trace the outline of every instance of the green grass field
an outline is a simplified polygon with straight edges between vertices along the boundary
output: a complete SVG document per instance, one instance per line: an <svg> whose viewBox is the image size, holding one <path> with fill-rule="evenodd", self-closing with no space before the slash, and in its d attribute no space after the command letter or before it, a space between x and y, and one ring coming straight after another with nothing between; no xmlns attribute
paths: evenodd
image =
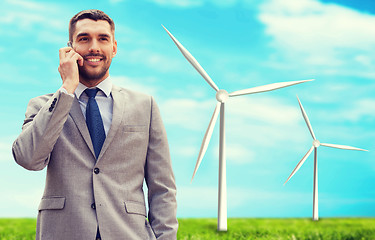
<svg viewBox="0 0 375 240"><path fill-rule="evenodd" d="M229 239L233 240L250 239L267 239L272 240L285 239L296 240L294 239L313 240L323 239L342 240L368 240L375 239L375 218L324 218L315 223L309 219L268 219L243 218L239 219L228 219L228 232L216 232L216 219L179 219L180 225L178 235L178 240L200 240ZM30 240L35 239L35 231L36 219L0 219L0 240Z"/></svg>

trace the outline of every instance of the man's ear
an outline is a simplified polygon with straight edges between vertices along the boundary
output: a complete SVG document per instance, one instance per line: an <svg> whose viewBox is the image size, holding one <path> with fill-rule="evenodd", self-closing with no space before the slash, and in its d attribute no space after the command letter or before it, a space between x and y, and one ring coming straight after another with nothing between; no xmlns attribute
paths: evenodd
<svg viewBox="0 0 375 240"><path fill-rule="evenodd" d="M112 58L116 56L117 52L117 40L114 40L113 49L113 51Z"/></svg>

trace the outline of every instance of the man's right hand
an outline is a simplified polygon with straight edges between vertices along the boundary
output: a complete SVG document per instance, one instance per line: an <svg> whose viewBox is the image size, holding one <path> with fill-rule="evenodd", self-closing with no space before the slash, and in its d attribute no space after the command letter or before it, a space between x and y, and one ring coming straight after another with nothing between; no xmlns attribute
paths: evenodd
<svg viewBox="0 0 375 240"><path fill-rule="evenodd" d="M64 47L59 50L60 66L59 64L58 70L61 76L63 82L62 87L66 89L68 93L69 93L73 94L78 85L79 81L79 74L78 65L83 66L83 60L82 56L75 52L73 48L69 47Z"/></svg>

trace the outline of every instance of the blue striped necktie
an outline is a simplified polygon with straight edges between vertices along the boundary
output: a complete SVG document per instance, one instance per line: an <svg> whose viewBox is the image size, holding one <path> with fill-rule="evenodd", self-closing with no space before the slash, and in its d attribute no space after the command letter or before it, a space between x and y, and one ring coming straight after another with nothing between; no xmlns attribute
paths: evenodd
<svg viewBox="0 0 375 240"><path fill-rule="evenodd" d="M100 152L106 136L102 119L97 102L96 103L95 96L99 90L100 89L97 88L93 89L86 89L85 92L89 98L88 101L86 108L86 121L93 145L96 158L98 158Z"/></svg>

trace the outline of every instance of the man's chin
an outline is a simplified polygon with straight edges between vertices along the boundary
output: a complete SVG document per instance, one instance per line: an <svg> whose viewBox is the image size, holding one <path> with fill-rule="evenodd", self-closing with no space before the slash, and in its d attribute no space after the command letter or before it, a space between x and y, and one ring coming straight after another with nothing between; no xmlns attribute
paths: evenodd
<svg viewBox="0 0 375 240"><path fill-rule="evenodd" d="M87 81L95 81L102 80L105 76L107 71L94 72L84 71L86 70L81 70L79 73L81 78L85 79Z"/></svg>

